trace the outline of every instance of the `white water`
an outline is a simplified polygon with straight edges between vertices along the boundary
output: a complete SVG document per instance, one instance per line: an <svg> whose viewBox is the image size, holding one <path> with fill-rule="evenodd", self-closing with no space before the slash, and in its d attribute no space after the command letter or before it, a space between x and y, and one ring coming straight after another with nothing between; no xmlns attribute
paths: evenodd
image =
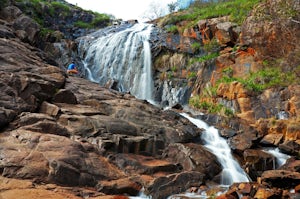
<svg viewBox="0 0 300 199"><path fill-rule="evenodd" d="M249 182L249 179L247 175L237 162L233 157L231 153L231 150L225 139L224 139L220 136L219 135L218 130L212 126L209 126L204 122L198 119L191 117L187 114L185 113L180 114L189 120L199 128L204 129L204 131L202 134L202 138L205 142L204 146L208 149L214 154L215 154L223 168L222 174L222 178L220 183L223 185L232 185L233 183L240 182Z"/></svg>
<svg viewBox="0 0 300 199"><path fill-rule="evenodd" d="M149 41L152 25L148 24L140 24L140 23L116 33L112 32L109 34L99 34L100 36L95 38L90 36L89 39L81 41L80 44L82 48L86 48L84 53L83 62L87 77L90 80L104 85L111 80L118 82L118 90L122 92L129 92L138 98L143 99L152 100L152 95L154 84L152 78L152 68L151 51ZM90 38L93 38L92 42Z"/></svg>
<svg viewBox="0 0 300 199"><path fill-rule="evenodd" d="M284 120L289 118L289 117L288 113L284 111L281 111L277 114L277 118L280 120Z"/></svg>
<svg viewBox="0 0 300 199"><path fill-rule="evenodd" d="M104 85L110 80L117 80L119 91L129 91L138 98L153 101L152 93L154 85L152 76L151 53L149 41L152 25L144 24L137 24L132 27L116 33L108 34L99 34L103 36L92 38L92 40L87 40L85 44L81 44L82 48L86 48L84 53L83 62L86 72L87 78L92 81ZM181 114L200 128L206 129L202 137L206 142L205 146L213 153L215 154L223 167L222 178L221 185L230 185L235 182L248 182L249 180L247 176L243 170L231 155L231 151L225 140L218 135L218 130L197 119L191 117L186 114ZM152 198L141 193L139 197L129 197L132 198Z"/></svg>
<svg viewBox="0 0 300 199"><path fill-rule="evenodd" d="M291 156L288 155L280 152L278 148L271 148L270 149L266 149L262 150L274 156L276 159L277 166L279 167L286 163L287 159L289 159ZM274 169L276 169L275 167Z"/></svg>

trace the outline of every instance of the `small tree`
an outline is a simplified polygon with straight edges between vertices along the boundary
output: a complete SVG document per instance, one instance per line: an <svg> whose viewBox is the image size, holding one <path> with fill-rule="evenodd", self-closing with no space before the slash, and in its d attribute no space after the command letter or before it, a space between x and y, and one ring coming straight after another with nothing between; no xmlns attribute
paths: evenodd
<svg viewBox="0 0 300 199"><path fill-rule="evenodd" d="M149 20L153 20L161 17L165 14L165 10L161 3L160 3L157 1L153 1L149 4L148 9L147 11L146 11L144 16L142 17Z"/></svg>
<svg viewBox="0 0 300 199"><path fill-rule="evenodd" d="M175 12L176 8L177 10L178 4L177 2L172 2L168 4L169 11L170 13Z"/></svg>

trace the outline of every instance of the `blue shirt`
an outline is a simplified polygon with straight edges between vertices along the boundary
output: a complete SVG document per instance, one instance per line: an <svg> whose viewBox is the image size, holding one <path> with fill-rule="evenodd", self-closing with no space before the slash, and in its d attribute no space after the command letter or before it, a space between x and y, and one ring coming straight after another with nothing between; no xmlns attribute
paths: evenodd
<svg viewBox="0 0 300 199"><path fill-rule="evenodd" d="M75 69L75 65L76 64L72 63L68 66L68 70L72 70Z"/></svg>

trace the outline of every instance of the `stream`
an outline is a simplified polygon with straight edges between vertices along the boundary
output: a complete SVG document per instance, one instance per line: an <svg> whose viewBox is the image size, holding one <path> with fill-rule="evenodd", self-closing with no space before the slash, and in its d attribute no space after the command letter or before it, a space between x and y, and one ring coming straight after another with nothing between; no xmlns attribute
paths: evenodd
<svg viewBox="0 0 300 199"><path fill-rule="evenodd" d="M80 42L79 49L81 49L82 61L85 70L86 78L103 86L112 80L115 84L115 89L121 92L128 92L140 99L146 100L153 104L153 94L154 86L152 74L152 63L149 39L151 33L152 25L148 24L136 24L115 32L111 29L109 33L101 30L85 37ZM198 127L204 130L201 137L204 142L204 147L215 155L223 168L221 175L220 187L227 188L234 183L241 182L247 182L251 181L250 179L232 155L231 150L226 140L219 135L219 131L214 127L207 124L201 120L193 117L184 112L180 114ZM186 198L207 198L205 193L196 194L190 193L171 195L169 199ZM268 150L268 152L273 154L279 162L278 164L282 165L288 157L283 157L273 150ZM132 199L149 199L150 197L143 194L142 190L140 195L135 197L129 197Z"/></svg>

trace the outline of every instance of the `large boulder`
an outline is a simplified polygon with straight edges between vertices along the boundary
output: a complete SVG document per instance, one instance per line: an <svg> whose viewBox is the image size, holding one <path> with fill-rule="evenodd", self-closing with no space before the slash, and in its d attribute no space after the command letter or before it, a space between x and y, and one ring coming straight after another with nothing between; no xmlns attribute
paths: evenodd
<svg viewBox="0 0 300 199"><path fill-rule="evenodd" d="M168 146L164 152L164 157L170 161L180 165L182 166L183 170L188 171L197 171L201 173L205 174L204 179L211 179L221 172L222 170L220 163L217 160L215 156L201 145L197 144L190 143L186 144L182 144L176 143L177 144L172 144Z"/></svg>
<svg viewBox="0 0 300 199"><path fill-rule="evenodd" d="M2 169L2 175L6 177L24 179L33 179L38 182L43 182L54 183L71 186L75 186L79 185L90 186L96 185L98 180L111 179L117 179L125 175L122 172L112 165L104 158L98 155L96 150L87 149L81 144L68 138L62 136L37 133L27 130L18 129L13 131L5 133L7 135L1 137L1 157L0 166Z"/></svg>
<svg viewBox="0 0 300 199"><path fill-rule="evenodd" d="M193 187L198 187L204 182L203 179L203 174L198 172L192 171L185 171L187 172L183 172L166 176L160 177L153 181L151 185L145 190L145 193L151 195L153 199L157 199L166 198L171 195L173 194L185 192L188 188Z"/></svg>

